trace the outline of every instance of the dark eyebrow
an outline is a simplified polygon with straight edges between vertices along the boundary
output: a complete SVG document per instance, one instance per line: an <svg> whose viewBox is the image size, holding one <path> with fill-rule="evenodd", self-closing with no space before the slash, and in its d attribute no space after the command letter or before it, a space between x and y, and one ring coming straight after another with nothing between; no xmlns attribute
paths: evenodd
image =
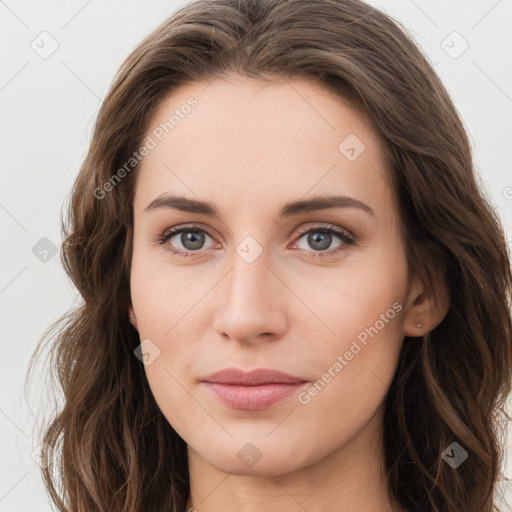
<svg viewBox="0 0 512 512"><path fill-rule="evenodd" d="M375 212L370 206L352 197L336 195L327 195L325 196L319 196L304 200L299 200L287 203L283 207L279 213L278 217L278 221L284 217L288 217L325 209L342 208L359 208L375 218ZM220 211L211 203L175 195L163 194L156 198L146 207L144 211L150 211L159 208L171 208L186 212L202 214L221 219Z"/></svg>
<svg viewBox="0 0 512 512"><path fill-rule="evenodd" d="M352 197L336 195L327 195L325 196L319 196L304 200L300 200L288 203L286 203L279 214L279 218L302 214L324 209L343 208L356 208L364 211L374 217L375 217L375 212L370 206Z"/></svg>

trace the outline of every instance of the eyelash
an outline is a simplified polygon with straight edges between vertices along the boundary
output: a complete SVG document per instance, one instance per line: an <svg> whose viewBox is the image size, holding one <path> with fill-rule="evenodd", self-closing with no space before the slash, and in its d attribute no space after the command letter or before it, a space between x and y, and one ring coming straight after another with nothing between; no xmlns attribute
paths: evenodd
<svg viewBox="0 0 512 512"><path fill-rule="evenodd" d="M331 256L340 251L344 250L355 243L355 237L349 235L346 231L326 225L319 225L313 227L303 228L299 230L295 243L305 234L312 232L318 232L334 234L340 238L342 242L341 245L333 249L321 251L311 251L305 250L308 256L313 259L318 258L322 259ZM187 225L179 227L167 229L162 233L156 237L155 242L162 246L171 238L178 234L185 232L201 232L205 233L212 238L214 238L208 231L195 225ZM167 245L163 248L178 257L192 257L201 251L183 251L174 249L171 245Z"/></svg>

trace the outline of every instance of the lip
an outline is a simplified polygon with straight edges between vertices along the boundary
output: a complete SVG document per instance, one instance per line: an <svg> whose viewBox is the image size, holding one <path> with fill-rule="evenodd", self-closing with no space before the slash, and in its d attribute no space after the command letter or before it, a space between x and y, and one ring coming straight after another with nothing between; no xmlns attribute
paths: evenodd
<svg viewBox="0 0 512 512"><path fill-rule="evenodd" d="M275 370L262 368L253 370L248 372L235 368L227 368L216 372L200 380L204 382L227 384L245 386L272 384L291 384L301 382L306 382L306 379L298 377L282 372Z"/></svg>
<svg viewBox="0 0 512 512"><path fill-rule="evenodd" d="M228 368L212 374L201 381L213 395L226 405L236 409L255 410L264 409L288 397L309 381L280 371L268 369L258 369L248 372L233 368Z"/></svg>

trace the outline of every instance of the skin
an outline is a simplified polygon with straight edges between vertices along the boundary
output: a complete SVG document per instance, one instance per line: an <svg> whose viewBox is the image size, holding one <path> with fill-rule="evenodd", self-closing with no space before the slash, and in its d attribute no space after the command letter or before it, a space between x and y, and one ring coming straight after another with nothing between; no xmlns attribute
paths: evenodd
<svg viewBox="0 0 512 512"><path fill-rule="evenodd" d="M404 336L421 336L435 327L444 317L448 308L445 283L438 281L444 307L437 309L418 279L409 282L396 205L380 140L372 126L356 111L319 86L303 80L275 81L266 85L257 80L233 76L208 83L192 83L175 90L151 117L147 136L193 95L199 103L142 161L134 202L134 237L131 275L132 321L142 340L149 339L161 352L145 369L149 385L164 416L188 445L191 491L186 510L256 512L281 510L303 512L338 511L393 512L402 510L388 495L384 470L382 430L383 402L395 372ZM348 349L365 327L373 326L395 304L402 306L349 362L305 405L296 394L264 410L250 411L227 407L210 393L199 379L226 367L277 369L310 381L309 389ZM277 220L278 211L287 202L335 193L356 198L372 208L375 216L354 207L317 210ZM164 207L145 211L146 206L164 192L213 203L219 210L221 218ZM179 233L160 246L154 240L168 228L191 223L207 231L202 245L186 244ZM348 231L356 240L349 246L334 233L326 250L299 228L318 229L319 224ZM351 133L365 144L365 150L351 162L337 147ZM250 264L237 253L236 247L251 235L263 252ZM250 441L262 456L251 468L236 455ZM165 246L193 254L185 258L174 256ZM337 248L341 250L322 259L310 255Z"/></svg>

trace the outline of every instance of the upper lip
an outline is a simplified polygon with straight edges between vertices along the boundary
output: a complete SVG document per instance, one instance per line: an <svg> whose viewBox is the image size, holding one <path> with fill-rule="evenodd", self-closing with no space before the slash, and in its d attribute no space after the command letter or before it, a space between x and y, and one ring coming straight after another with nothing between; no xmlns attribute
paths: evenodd
<svg viewBox="0 0 512 512"><path fill-rule="evenodd" d="M248 373L236 368L228 368L216 372L202 379L203 382L237 385L258 385L278 383L291 383L306 382L306 380L280 371L269 369L256 369Z"/></svg>

